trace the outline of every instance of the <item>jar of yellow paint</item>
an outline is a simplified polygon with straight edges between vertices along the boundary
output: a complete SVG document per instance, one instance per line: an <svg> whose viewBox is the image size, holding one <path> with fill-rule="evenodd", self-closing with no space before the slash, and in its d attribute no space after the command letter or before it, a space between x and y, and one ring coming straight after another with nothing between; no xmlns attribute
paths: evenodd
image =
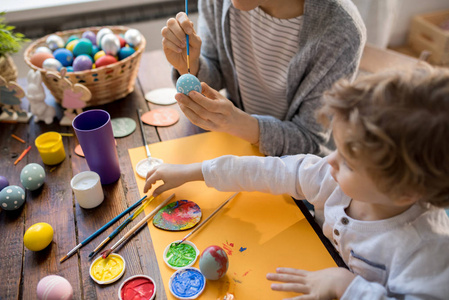
<svg viewBox="0 0 449 300"><path fill-rule="evenodd" d="M44 164L49 165L54 165L58 164L64 160L66 156L62 140L62 137L60 133L50 131L40 135L36 138L35 143Z"/></svg>
<svg viewBox="0 0 449 300"><path fill-rule="evenodd" d="M125 271L125 261L123 257L117 254L111 253L108 257L104 258L100 256L91 263L90 270L90 276L93 280L99 284L109 284L114 282L121 278Z"/></svg>

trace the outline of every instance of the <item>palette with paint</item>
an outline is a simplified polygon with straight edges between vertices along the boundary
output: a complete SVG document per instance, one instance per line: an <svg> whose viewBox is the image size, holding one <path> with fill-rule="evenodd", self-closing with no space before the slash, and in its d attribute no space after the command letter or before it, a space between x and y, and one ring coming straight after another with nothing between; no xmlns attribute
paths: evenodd
<svg viewBox="0 0 449 300"><path fill-rule="evenodd" d="M154 300L156 293L156 285L154 280L150 277L146 275L136 275L131 277L130 277L123 282L120 286L118 290L118 296L119 300Z"/></svg>
<svg viewBox="0 0 449 300"><path fill-rule="evenodd" d="M206 284L206 280L202 273L196 268L191 267L187 267L178 270L170 277L169 282L169 288L174 297L178 299L196 299L204 290Z"/></svg>
<svg viewBox="0 0 449 300"><path fill-rule="evenodd" d="M125 271L126 264L124 258L117 254L113 253L108 256L109 257L103 258L100 256L92 262L89 272L91 277L96 283L101 284L109 284L114 282L121 278Z"/></svg>
<svg viewBox="0 0 449 300"><path fill-rule="evenodd" d="M153 221L154 226L161 229L172 231L180 231L189 229L193 227L201 220L202 214L200 207L194 202L187 200L180 200L169 204L164 207L154 216Z"/></svg>
<svg viewBox="0 0 449 300"><path fill-rule="evenodd" d="M164 261L169 267L173 269L178 270L185 267L189 267L193 265L196 261L200 253L196 245L189 241L185 241L178 245L178 243L182 240L178 240L171 243L165 248L163 255Z"/></svg>

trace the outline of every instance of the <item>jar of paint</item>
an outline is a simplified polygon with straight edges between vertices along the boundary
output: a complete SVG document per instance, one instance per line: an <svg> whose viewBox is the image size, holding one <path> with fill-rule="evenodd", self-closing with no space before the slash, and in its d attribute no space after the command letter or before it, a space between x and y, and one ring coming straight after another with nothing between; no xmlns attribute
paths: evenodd
<svg viewBox="0 0 449 300"><path fill-rule="evenodd" d="M193 243L189 241L185 241L181 244L177 244L182 240L178 240L171 243L165 248L163 255L164 262L171 268L175 270L178 270L185 267L189 267L193 265L196 261L200 253L197 247Z"/></svg>
<svg viewBox="0 0 449 300"><path fill-rule="evenodd" d="M84 171L74 176L71 181L71 186L78 204L83 208L88 209L96 207L102 203L104 199L104 195L101 184L100 180L100 176L95 172L91 171Z"/></svg>
<svg viewBox="0 0 449 300"><path fill-rule="evenodd" d="M172 295L178 299L195 299L200 296L204 289L206 284L206 280L204 276L199 269L191 267L186 267L178 270L170 277L169 282L169 288Z"/></svg>
<svg viewBox="0 0 449 300"><path fill-rule="evenodd" d="M125 271L126 264L124 258L118 254L112 253L108 257L104 258L100 256L92 262L89 272L91 278L97 283L103 285L112 283L116 281L121 278Z"/></svg>
<svg viewBox="0 0 449 300"><path fill-rule="evenodd" d="M118 296L119 300L154 300L156 293L156 288L155 281L151 277L144 275L136 275L131 277L130 277L123 282L120 286L118 290Z"/></svg>
<svg viewBox="0 0 449 300"><path fill-rule="evenodd" d="M49 165L54 165L58 164L64 160L66 156L62 140L62 137L60 133L50 131L42 134L36 138L35 143L44 164Z"/></svg>

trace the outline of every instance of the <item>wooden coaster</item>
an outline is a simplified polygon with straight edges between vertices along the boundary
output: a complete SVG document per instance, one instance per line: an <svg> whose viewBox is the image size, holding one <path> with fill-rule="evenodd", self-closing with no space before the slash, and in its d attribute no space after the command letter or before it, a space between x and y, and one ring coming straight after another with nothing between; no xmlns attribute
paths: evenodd
<svg viewBox="0 0 449 300"><path fill-rule="evenodd" d="M156 126L169 126L175 124L179 119L179 113L175 110L167 108L160 108L162 109L158 109L152 110L143 114L141 118L143 122L149 125Z"/></svg>
<svg viewBox="0 0 449 300"><path fill-rule="evenodd" d="M133 119L124 117L125 118L117 118L111 119L111 123L114 137L118 138L127 136L134 132L136 128L136 123Z"/></svg>
<svg viewBox="0 0 449 300"><path fill-rule="evenodd" d="M145 98L146 100L155 104L162 105L169 105L173 104L177 102L175 98L174 97L178 91L174 88L159 88L161 89L156 89L145 94Z"/></svg>
<svg viewBox="0 0 449 300"><path fill-rule="evenodd" d="M187 200L181 200L171 203L160 209L158 213L154 216L153 221L154 226L158 227L158 228L170 231L180 231L189 229L193 227L200 221L202 214L200 207L194 202Z"/></svg>

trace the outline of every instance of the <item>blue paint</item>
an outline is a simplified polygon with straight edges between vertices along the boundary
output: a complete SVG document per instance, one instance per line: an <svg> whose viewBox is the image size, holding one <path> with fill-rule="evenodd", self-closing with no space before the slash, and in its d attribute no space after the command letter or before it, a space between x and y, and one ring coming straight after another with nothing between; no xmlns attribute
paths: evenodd
<svg viewBox="0 0 449 300"><path fill-rule="evenodd" d="M246 250L247 248L240 247L239 251L242 252Z"/></svg>
<svg viewBox="0 0 449 300"><path fill-rule="evenodd" d="M200 295L204 289L205 285L205 278L199 270L195 268L188 267L179 270L174 273L170 279L170 290L174 296L180 299L193 299Z"/></svg>

